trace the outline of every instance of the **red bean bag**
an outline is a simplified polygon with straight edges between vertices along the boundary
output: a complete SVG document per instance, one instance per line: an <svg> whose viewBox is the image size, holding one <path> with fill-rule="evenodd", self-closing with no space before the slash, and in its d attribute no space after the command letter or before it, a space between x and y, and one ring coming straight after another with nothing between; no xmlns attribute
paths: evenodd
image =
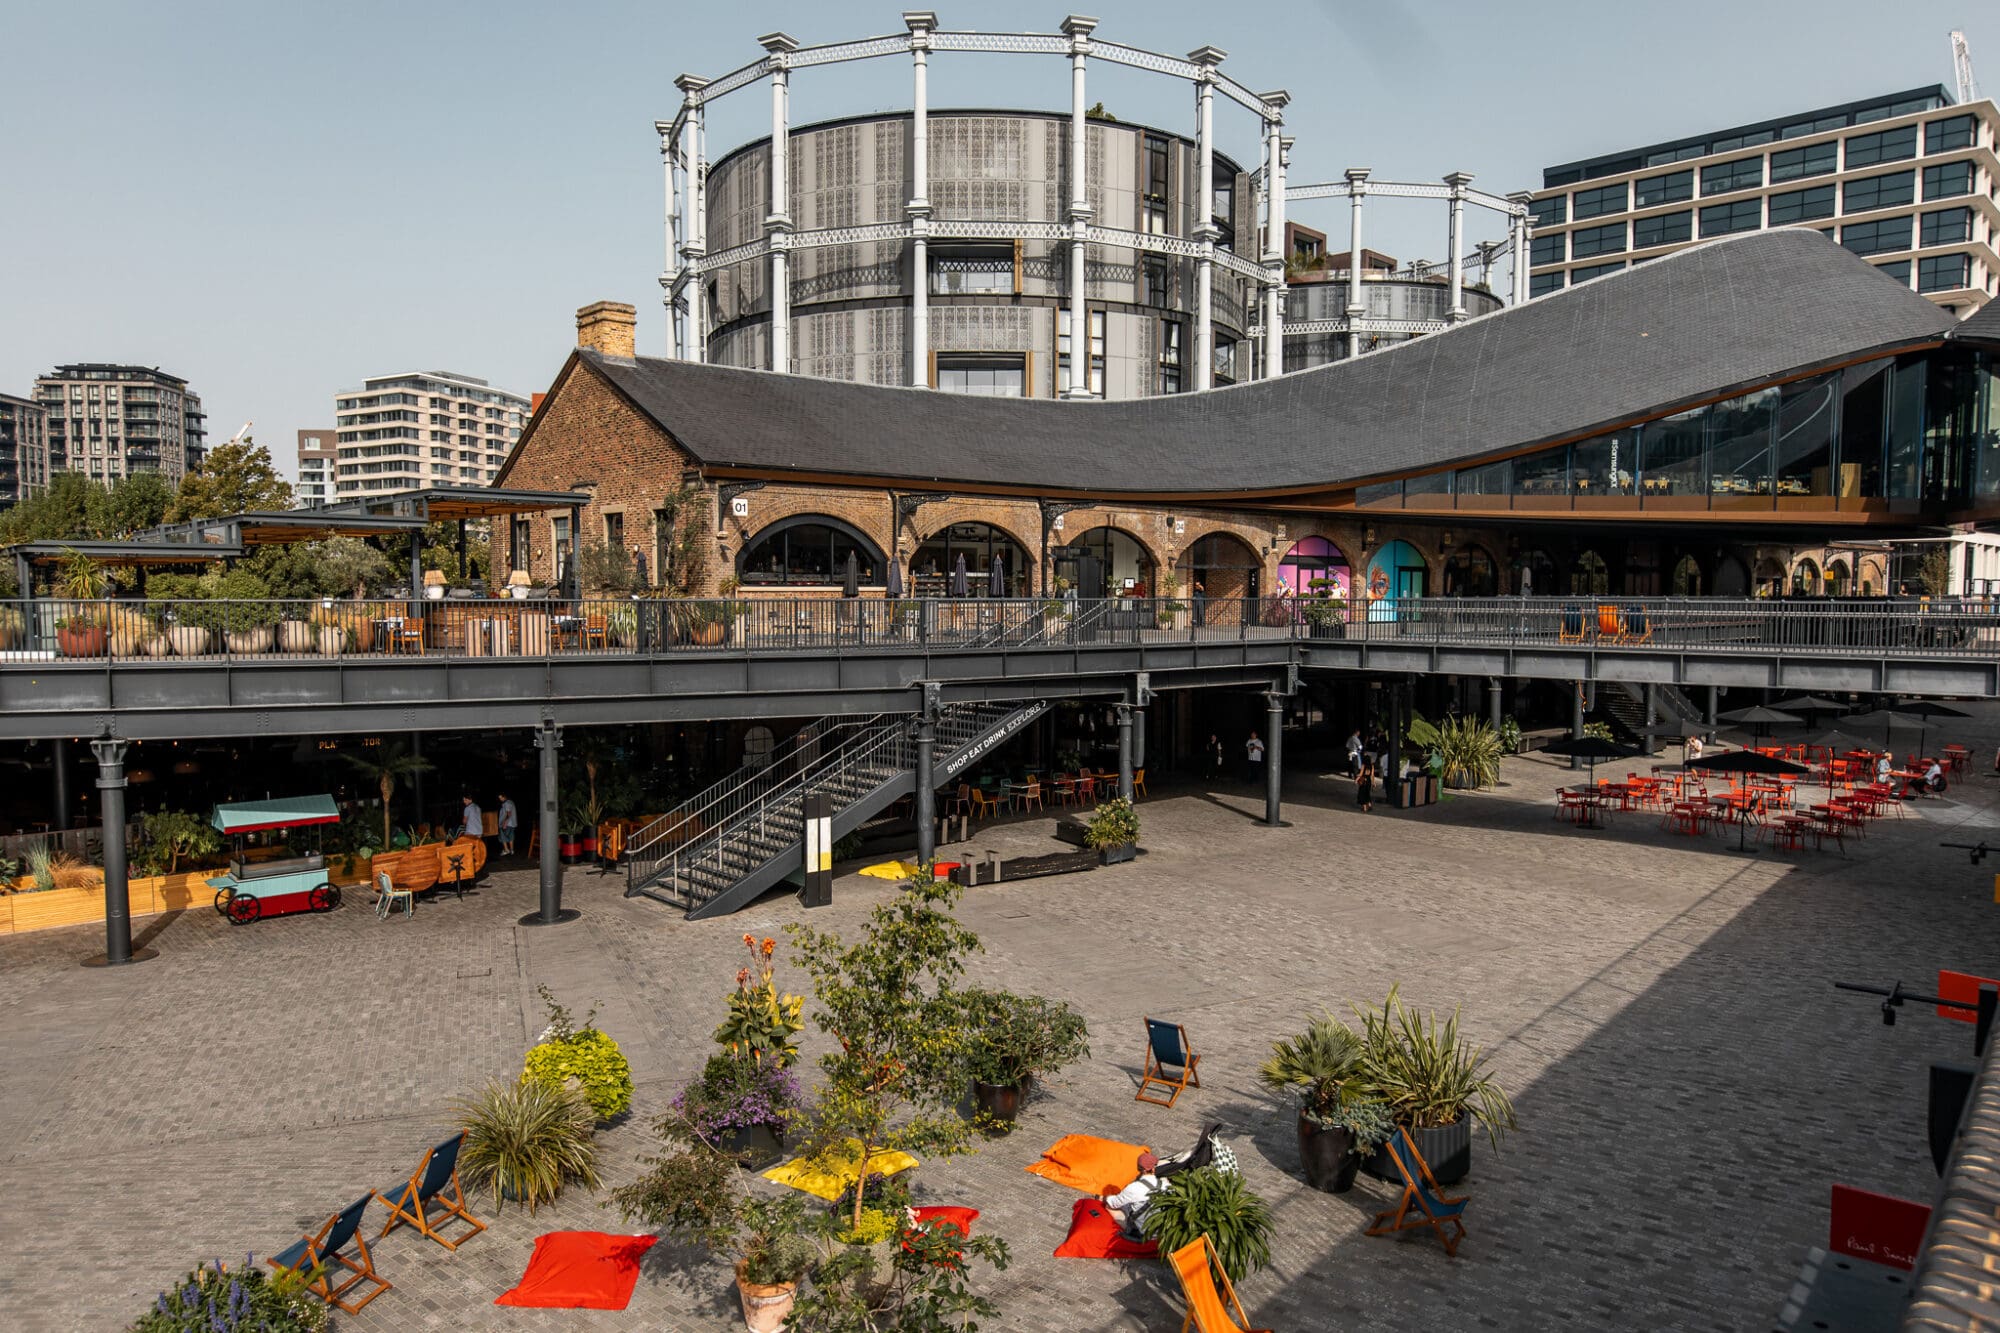
<svg viewBox="0 0 2000 1333"><path fill-rule="evenodd" d="M548 1233L537 1237L527 1268L518 1285L496 1299L495 1304L521 1307L626 1310L635 1286L641 1257L658 1241L656 1236L577 1231Z"/></svg>
<svg viewBox="0 0 2000 1333"><path fill-rule="evenodd" d="M1108 1206L1098 1199L1078 1199L1073 1205L1072 1224L1067 1238L1053 1253L1057 1257L1125 1259L1158 1257L1158 1243L1133 1241L1123 1235Z"/></svg>
<svg viewBox="0 0 2000 1333"><path fill-rule="evenodd" d="M969 1236L972 1222L980 1216L980 1210L955 1206L925 1206L914 1208L915 1218L919 1225L935 1220L954 1229L962 1236Z"/></svg>

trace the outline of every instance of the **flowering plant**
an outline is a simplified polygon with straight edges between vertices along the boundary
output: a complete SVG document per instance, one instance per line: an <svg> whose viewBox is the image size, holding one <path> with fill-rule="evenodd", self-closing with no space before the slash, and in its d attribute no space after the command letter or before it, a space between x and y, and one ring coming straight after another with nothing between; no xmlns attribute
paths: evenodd
<svg viewBox="0 0 2000 1333"><path fill-rule="evenodd" d="M311 1274L291 1271L266 1274L247 1254L245 1266L235 1272L227 1271L219 1260L192 1270L181 1283L159 1294L154 1305L131 1326L134 1333L208 1333L212 1330L272 1330L276 1333L318 1333L331 1327L330 1309L305 1293Z"/></svg>
<svg viewBox="0 0 2000 1333"><path fill-rule="evenodd" d="M773 979L776 939L743 935L742 940L750 955L750 964L738 970L735 990L727 997L728 1015L715 1032L715 1040L732 1053L760 1063L768 1059L781 1067L789 1067L799 1054L791 1036L803 1028L803 996L779 995Z"/></svg>
<svg viewBox="0 0 2000 1333"><path fill-rule="evenodd" d="M725 1052L711 1056L701 1075L686 1085L671 1103L671 1110L693 1134L713 1144L735 1130L784 1125L803 1100L797 1079L780 1064L746 1059Z"/></svg>

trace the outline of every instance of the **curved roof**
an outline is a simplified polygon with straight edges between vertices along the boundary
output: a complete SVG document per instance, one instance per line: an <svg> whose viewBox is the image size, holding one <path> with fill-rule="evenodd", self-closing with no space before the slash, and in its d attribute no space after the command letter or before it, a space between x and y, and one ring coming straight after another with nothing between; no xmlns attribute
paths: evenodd
<svg viewBox="0 0 2000 1333"><path fill-rule="evenodd" d="M1955 325L1950 314L1812 230L1782 228L1706 244L1351 361L1212 392L1113 402L1004 399L865 385L672 360L579 353L705 465L957 484L1156 494L1317 490L1499 454L1581 434L1818 367L1943 338Z"/></svg>

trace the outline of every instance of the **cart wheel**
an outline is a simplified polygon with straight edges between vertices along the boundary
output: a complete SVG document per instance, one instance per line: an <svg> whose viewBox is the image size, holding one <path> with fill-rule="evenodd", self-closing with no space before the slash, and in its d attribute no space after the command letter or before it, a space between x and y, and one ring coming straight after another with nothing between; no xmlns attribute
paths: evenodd
<svg viewBox="0 0 2000 1333"><path fill-rule="evenodd" d="M235 892L233 888L224 888L217 891L213 901L213 905L218 914L227 916L229 906Z"/></svg>
<svg viewBox="0 0 2000 1333"><path fill-rule="evenodd" d="M339 905L340 897L337 889L328 884L324 884L312 890L309 896L309 905L315 912L324 912L331 911Z"/></svg>
<svg viewBox="0 0 2000 1333"><path fill-rule="evenodd" d="M257 920L261 914L261 899L250 895L233 895L227 906L226 914L232 925L242 925Z"/></svg>

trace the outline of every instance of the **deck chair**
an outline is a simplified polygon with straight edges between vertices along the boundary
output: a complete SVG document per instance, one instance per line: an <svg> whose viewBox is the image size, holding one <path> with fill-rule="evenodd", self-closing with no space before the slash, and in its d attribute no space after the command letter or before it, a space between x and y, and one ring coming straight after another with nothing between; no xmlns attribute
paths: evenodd
<svg viewBox="0 0 2000 1333"><path fill-rule="evenodd" d="M1597 638L1614 642L1618 641L1623 632L1618 609L1615 604L1598 604L1597 609Z"/></svg>
<svg viewBox="0 0 2000 1333"><path fill-rule="evenodd" d="M1618 642L1625 644L1641 644L1649 642L1652 636L1652 626L1648 615L1644 607L1636 605L1627 607L1623 615L1622 629Z"/></svg>
<svg viewBox="0 0 2000 1333"><path fill-rule="evenodd" d="M389 1210L389 1218L377 1238L385 1237L396 1225L412 1225L421 1233L452 1251L487 1227L468 1212L456 1165L465 1135L464 1131L429 1149L411 1177L386 1190L376 1191L376 1195ZM472 1229L452 1239L440 1234L438 1226L448 1225L450 1217L466 1222Z"/></svg>
<svg viewBox="0 0 2000 1333"><path fill-rule="evenodd" d="M1198 1333L1272 1333L1267 1329L1252 1329L1227 1274L1222 1268L1212 1244L1205 1234L1170 1254L1170 1261L1187 1303L1187 1310L1180 1333L1193 1329Z"/></svg>
<svg viewBox="0 0 2000 1333"><path fill-rule="evenodd" d="M1435 1230L1448 1255L1455 1257L1457 1245L1466 1233L1461 1218L1468 1199L1445 1197L1406 1128L1400 1128L1385 1146L1404 1182L1403 1191L1396 1208L1378 1214L1365 1234L1375 1236L1426 1226Z"/></svg>
<svg viewBox="0 0 2000 1333"><path fill-rule="evenodd" d="M1585 637L1585 621L1581 606L1569 605L1562 608L1557 641L1565 643L1581 643Z"/></svg>
<svg viewBox="0 0 2000 1333"><path fill-rule="evenodd" d="M1200 1056L1193 1051L1182 1026L1149 1018L1145 1020L1148 1042L1141 1085L1135 1100L1171 1108L1182 1091L1189 1087L1199 1088L1198 1067ZM1147 1094L1155 1084L1169 1093L1164 1101ZM1177 1070L1177 1074L1168 1074L1169 1069Z"/></svg>
<svg viewBox="0 0 2000 1333"><path fill-rule="evenodd" d="M328 1219L315 1235L308 1235L266 1260L276 1269L312 1274L307 1288L328 1304L348 1314L358 1314L363 1307L393 1285L374 1272L367 1244L359 1229L366 1206L376 1196L371 1191ZM364 1282L376 1285L352 1305L342 1298L349 1290ZM337 1265L353 1274L337 1287L333 1285ZM340 1252L352 1241L359 1255L359 1263Z"/></svg>

